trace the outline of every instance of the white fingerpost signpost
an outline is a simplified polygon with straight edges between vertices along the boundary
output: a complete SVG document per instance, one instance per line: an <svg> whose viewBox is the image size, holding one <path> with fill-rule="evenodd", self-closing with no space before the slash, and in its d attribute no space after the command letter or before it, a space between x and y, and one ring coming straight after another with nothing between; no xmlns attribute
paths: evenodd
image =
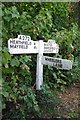
<svg viewBox="0 0 80 120"><path fill-rule="evenodd" d="M32 53L37 54L37 60L36 75L36 90L41 90L43 85L43 65L47 65L55 67L55 68L68 70L72 69L72 61L64 59L59 58L55 58L47 56L43 56L43 53L58 53L59 51L59 46L60 45L56 44L55 40L48 40L48 42L43 42L44 38L45 37L38 36L38 40L40 41L35 41L31 40L31 37L30 36L22 35L18 35L18 38L12 39L11 37L8 41L8 46L10 55L11 54L30 54Z"/></svg>

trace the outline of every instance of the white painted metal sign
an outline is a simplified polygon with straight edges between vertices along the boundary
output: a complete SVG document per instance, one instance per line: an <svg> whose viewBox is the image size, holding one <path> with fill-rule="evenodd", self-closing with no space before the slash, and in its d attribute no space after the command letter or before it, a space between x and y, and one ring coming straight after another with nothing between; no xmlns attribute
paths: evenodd
<svg viewBox="0 0 80 120"><path fill-rule="evenodd" d="M18 38L13 39L9 39L8 42L8 46L10 54L22 54L37 53L37 61L36 76L36 90L40 90L42 89L43 81L43 64L48 65L61 69L65 69L67 70L72 69L72 62L69 60L57 58L47 57L48 56L43 56L43 53L58 53L59 51L59 45L54 42L56 41L52 40L48 40L48 42L43 42L43 38L39 38L39 41L35 41L31 40L31 37L29 36L22 35L18 35Z"/></svg>
<svg viewBox="0 0 80 120"><path fill-rule="evenodd" d="M13 39L9 39L8 42L8 46L10 54L24 54L28 53L26 54L33 53L39 53L39 48L40 50L39 45L39 41L35 41L31 40L31 37L29 36L22 35L18 35L18 38ZM53 40L49 40L48 42L43 42L43 53L58 53L59 49L58 43L57 45Z"/></svg>
<svg viewBox="0 0 80 120"><path fill-rule="evenodd" d="M13 39L9 39L8 42L8 46L10 54L25 54L28 53L26 54L31 53L38 53L38 41L34 41L30 39L32 38L30 36L18 35L18 38Z"/></svg>
<svg viewBox="0 0 80 120"><path fill-rule="evenodd" d="M56 41L52 40L48 40L48 42L44 42L44 53L58 53L59 51L59 45L54 42Z"/></svg>
<svg viewBox="0 0 80 120"><path fill-rule="evenodd" d="M43 64L55 67L61 69L69 70L72 69L72 62L69 60L59 58L55 58L46 56L42 56L42 64Z"/></svg>

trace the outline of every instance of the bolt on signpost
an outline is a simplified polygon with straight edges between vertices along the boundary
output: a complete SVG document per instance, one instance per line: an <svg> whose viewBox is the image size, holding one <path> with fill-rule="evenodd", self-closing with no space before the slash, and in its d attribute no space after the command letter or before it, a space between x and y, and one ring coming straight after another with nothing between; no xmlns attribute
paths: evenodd
<svg viewBox="0 0 80 120"><path fill-rule="evenodd" d="M43 65L47 65L55 67L59 69L63 69L68 70L72 69L72 62L69 60L59 58L55 58L47 56L43 56L43 53L58 53L59 51L59 47L54 40L48 40L48 42L43 42L44 38L44 37L39 36L38 39L40 41L35 41L31 40L31 37L29 36L22 35L18 35L18 38L12 39L10 38L8 41L8 46L10 55L11 54L30 54L32 53L37 54L37 61L36 76L36 90L41 90L43 85Z"/></svg>

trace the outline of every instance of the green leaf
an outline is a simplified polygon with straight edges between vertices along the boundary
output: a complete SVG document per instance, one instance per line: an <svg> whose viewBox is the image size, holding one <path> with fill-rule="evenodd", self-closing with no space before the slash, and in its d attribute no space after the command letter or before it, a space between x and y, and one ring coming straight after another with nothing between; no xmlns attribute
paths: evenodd
<svg viewBox="0 0 80 120"><path fill-rule="evenodd" d="M25 62L28 62L29 58L28 56L24 56L23 58Z"/></svg>
<svg viewBox="0 0 80 120"><path fill-rule="evenodd" d="M65 78L67 77L63 74L61 74L61 77Z"/></svg>
<svg viewBox="0 0 80 120"><path fill-rule="evenodd" d="M6 89L2 89L2 95L7 98L9 95L9 93L4 90Z"/></svg>
<svg viewBox="0 0 80 120"><path fill-rule="evenodd" d="M12 18L8 16L4 16L4 18L8 23L11 19Z"/></svg>
<svg viewBox="0 0 80 120"><path fill-rule="evenodd" d="M8 63L11 59L11 57L8 52L5 52L7 51L5 47L4 51L6 51L2 54L2 63L4 64L8 64Z"/></svg>
<svg viewBox="0 0 80 120"><path fill-rule="evenodd" d="M1 50L4 52L8 52L8 48L6 47L5 47Z"/></svg>
<svg viewBox="0 0 80 120"><path fill-rule="evenodd" d="M63 86L61 86L61 90L64 91L65 89L65 87Z"/></svg>
<svg viewBox="0 0 80 120"><path fill-rule="evenodd" d="M27 103L28 109L32 108L32 103L30 102Z"/></svg>
<svg viewBox="0 0 80 120"><path fill-rule="evenodd" d="M23 63L26 62L28 62L29 58L28 56L23 56L25 57L21 57L19 61Z"/></svg>
<svg viewBox="0 0 80 120"><path fill-rule="evenodd" d="M63 82L59 79L57 79L57 83L61 83Z"/></svg>
<svg viewBox="0 0 80 120"><path fill-rule="evenodd" d="M18 59L16 58L14 58L12 59L10 64L12 65L10 66L14 66L18 67L20 63Z"/></svg>
<svg viewBox="0 0 80 120"><path fill-rule="evenodd" d="M19 16L19 12L17 10L16 6L12 6L12 18L18 18Z"/></svg>
<svg viewBox="0 0 80 120"><path fill-rule="evenodd" d="M56 73L53 73L54 78L57 79L57 77Z"/></svg>

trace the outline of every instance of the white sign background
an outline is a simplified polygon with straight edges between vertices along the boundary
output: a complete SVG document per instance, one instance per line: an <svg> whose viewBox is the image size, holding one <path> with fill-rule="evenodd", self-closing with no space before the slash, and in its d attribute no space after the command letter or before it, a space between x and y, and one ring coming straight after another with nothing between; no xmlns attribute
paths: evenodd
<svg viewBox="0 0 80 120"><path fill-rule="evenodd" d="M38 43L39 42L28 39L29 40L24 40L16 38L14 39L9 39L8 42L8 46L10 54L20 54L33 53L38 53Z"/></svg>

